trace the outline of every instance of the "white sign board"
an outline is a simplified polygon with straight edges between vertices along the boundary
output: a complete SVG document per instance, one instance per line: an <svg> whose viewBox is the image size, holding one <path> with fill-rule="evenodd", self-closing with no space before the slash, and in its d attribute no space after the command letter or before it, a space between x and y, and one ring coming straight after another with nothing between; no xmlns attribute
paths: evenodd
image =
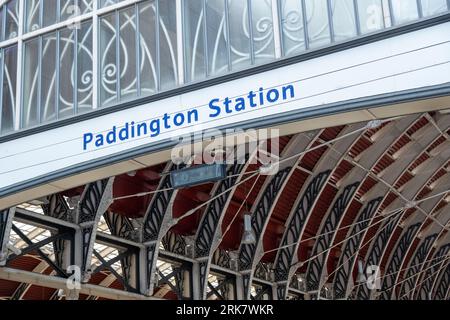
<svg viewBox="0 0 450 320"><path fill-rule="evenodd" d="M101 116L0 144L0 194L11 186L41 177L75 165L86 163L183 135L198 130L233 127L247 121L273 117L288 112L322 106L349 100L402 91L450 82L450 22L380 41L228 82Z"/></svg>

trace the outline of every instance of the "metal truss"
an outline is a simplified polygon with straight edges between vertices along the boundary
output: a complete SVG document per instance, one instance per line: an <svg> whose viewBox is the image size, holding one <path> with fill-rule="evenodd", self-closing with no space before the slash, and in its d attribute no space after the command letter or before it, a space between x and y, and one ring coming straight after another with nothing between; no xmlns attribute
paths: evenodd
<svg viewBox="0 0 450 320"><path fill-rule="evenodd" d="M275 281L278 283L277 290L278 299L284 299L287 292L287 284L292 265L296 256L302 231L309 216L315 202L326 181L329 176L331 171L326 171L317 175L308 186L299 201L289 221L288 226L284 234L281 244L281 248L278 252L274 267L275 269Z"/></svg>
<svg viewBox="0 0 450 320"><path fill-rule="evenodd" d="M233 185L242 178L242 174L248 165L236 163L228 167L227 172L228 178L217 183L212 193L214 200L207 205L205 212L197 230L194 243L195 246L194 253L196 260L199 261L199 271L200 289L202 293L202 299L207 299L207 288L211 286L207 281L211 265L212 254L217 248L220 242L221 236L221 224L230 202L235 189ZM249 158L247 154L245 164Z"/></svg>
<svg viewBox="0 0 450 320"><path fill-rule="evenodd" d="M333 285L333 293L335 299L343 299L348 296L349 280L352 276L352 272L354 264L357 258L357 253L365 234L363 231L369 226L370 222L376 213L376 211L382 200L381 196L369 202L365 207L362 213L358 217L356 225L352 228L349 236L349 240L345 243L342 253L338 262L339 269L336 273Z"/></svg>
<svg viewBox="0 0 450 320"><path fill-rule="evenodd" d="M322 234L316 241L315 245L312 252L313 257L318 256L308 264L308 268L306 273L307 289L309 291L318 291L322 285L322 276L326 261L326 257L323 253L332 245L335 233L332 233L339 225L344 212L347 207L348 206L353 195L356 191L360 183L354 183L354 184L347 186L336 200L330 213L326 219L325 222L319 232Z"/></svg>
<svg viewBox="0 0 450 320"><path fill-rule="evenodd" d="M382 292L379 298L383 300L389 299L393 290L395 283L396 275L400 268L402 260L405 256L407 251L421 226L420 222L409 227L403 235L397 246L394 251L392 259L386 270L386 275L383 279L381 288Z"/></svg>

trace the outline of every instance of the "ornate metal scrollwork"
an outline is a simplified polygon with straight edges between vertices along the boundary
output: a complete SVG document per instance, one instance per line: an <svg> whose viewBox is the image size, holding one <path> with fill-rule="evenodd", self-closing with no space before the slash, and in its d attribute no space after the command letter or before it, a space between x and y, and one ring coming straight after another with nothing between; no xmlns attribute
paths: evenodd
<svg viewBox="0 0 450 320"><path fill-rule="evenodd" d="M147 211L144 219L142 237L142 242L157 241L160 234L161 227L163 220L168 208L173 195L174 191L171 184L170 175L168 174L163 177L158 189L162 191L155 194ZM171 166L169 170L175 169L177 167Z"/></svg>
<svg viewBox="0 0 450 320"><path fill-rule="evenodd" d="M164 237L163 236L162 242L164 249L170 252L181 255L185 255L186 253L186 248L187 244L186 241L183 236L174 233L169 231Z"/></svg>
<svg viewBox="0 0 450 320"><path fill-rule="evenodd" d="M109 178L90 183L86 186L79 202L76 208L76 222L81 226L82 253L81 270L82 268L83 281L87 282L90 278L90 272L91 260L98 222L100 218L109 207L112 196L112 189L114 178Z"/></svg>
<svg viewBox="0 0 450 320"><path fill-rule="evenodd" d="M42 204L41 206L45 215L55 218L70 222L74 222L74 210L70 209L63 195L59 194L53 194L47 198L48 203Z"/></svg>
<svg viewBox="0 0 450 320"><path fill-rule="evenodd" d="M338 226L344 213L359 185L359 181L346 187L342 193L335 202L331 211L326 220L324 225L320 231L321 236L317 240L311 255L318 257L310 261L306 275L307 287L308 292L318 290L321 285L321 279L327 255L322 254L332 245L335 233L332 233Z"/></svg>
<svg viewBox="0 0 450 320"><path fill-rule="evenodd" d="M403 235L400 240L394 252L391 260L386 270L386 274L382 282L382 294L378 297L382 300L386 300L389 299L392 293L393 288L395 285L395 280L403 259L416 235L422 223L418 223L409 227Z"/></svg>
<svg viewBox="0 0 450 320"><path fill-rule="evenodd" d="M383 224L381 232L378 233L374 242L373 241L373 246L370 252L365 266L378 265L382 256L383 251L389 240L398 222L402 216L401 212L394 215L388 218L388 220ZM358 299L367 300L370 298L370 291L368 286L360 286L356 295Z"/></svg>
<svg viewBox="0 0 450 320"><path fill-rule="evenodd" d="M443 274L440 280L437 284L437 287L435 293L434 300L445 300L450 286L450 265L447 261L447 265L443 271Z"/></svg>
<svg viewBox="0 0 450 320"><path fill-rule="evenodd" d="M134 236L134 232L135 230L131 221L128 217L108 211L104 215L105 221L111 233L116 236L126 239L133 240Z"/></svg>
<svg viewBox="0 0 450 320"><path fill-rule="evenodd" d="M419 272L421 267L429 253L438 234L432 234L425 239L420 246L416 252L410 263L410 267L407 272L405 278L405 283L402 285L399 298L402 299L408 299L408 295L414 290L415 283Z"/></svg>
<svg viewBox="0 0 450 320"><path fill-rule="evenodd" d="M430 261L431 266L427 268L425 273L423 277L422 283L418 292L418 296L416 298L421 300L425 300L429 299L429 293L432 292L434 279L433 275L438 272L441 265L439 262L441 262L445 259L447 255L450 250L450 243L441 247L436 253L433 258L431 262ZM424 270L425 266L421 268Z"/></svg>
<svg viewBox="0 0 450 320"><path fill-rule="evenodd" d="M356 253L360 246L365 234L363 231L368 227L371 220L374 216L382 200L381 196L369 202L360 215L355 225L351 231L347 241L344 246L341 257L338 264L339 268L336 273L333 288L335 299L342 299L346 297L346 293L356 257Z"/></svg>
<svg viewBox="0 0 450 320"><path fill-rule="evenodd" d="M317 175L308 186L297 205L284 234L277 257L275 261L275 281L287 281L289 277L289 272L297 249L296 242L298 246L303 228L317 197L322 189L331 171L328 170ZM279 299L284 299L286 291L285 289L282 296L278 296ZM277 293L281 293L281 291L277 289ZM287 285L283 287L287 288Z"/></svg>

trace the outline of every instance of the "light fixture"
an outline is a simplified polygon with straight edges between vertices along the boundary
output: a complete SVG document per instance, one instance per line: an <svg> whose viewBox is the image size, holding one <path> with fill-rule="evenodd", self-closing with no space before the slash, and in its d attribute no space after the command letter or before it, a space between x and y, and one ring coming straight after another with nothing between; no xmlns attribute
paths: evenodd
<svg viewBox="0 0 450 320"><path fill-rule="evenodd" d="M226 177L226 164L220 164L201 165L174 171L170 172L170 175L172 186L176 189L193 186L201 184L206 183L222 180Z"/></svg>
<svg viewBox="0 0 450 320"><path fill-rule="evenodd" d="M244 232L242 238L242 244L255 244L256 242L256 237L252 228L251 223L251 215L249 214L245 214L244 217Z"/></svg>

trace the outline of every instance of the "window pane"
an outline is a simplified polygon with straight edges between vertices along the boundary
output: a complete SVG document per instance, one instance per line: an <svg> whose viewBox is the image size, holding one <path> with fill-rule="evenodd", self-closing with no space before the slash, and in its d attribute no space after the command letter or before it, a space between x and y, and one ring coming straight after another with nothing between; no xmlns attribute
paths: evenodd
<svg viewBox="0 0 450 320"><path fill-rule="evenodd" d="M392 10L393 10L394 20L395 24L401 24L409 22L415 20L419 18L418 14L417 1L415 0L409 0L393 1L391 0Z"/></svg>
<svg viewBox="0 0 450 320"><path fill-rule="evenodd" d="M44 6L43 11L45 13L43 16L43 27L48 26L56 23L57 21L57 6L58 0L46 0L42 2Z"/></svg>
<svg viewBox="0 0 450 320"><path fill-rule="evenodd" d="M63 21L76 16L80 14L80 8L75 6L75 1L73 0L60 0L60 20Z"/></svg>
<svg viewBox="0 0 450 320"><path fill-rule="evenodd" d="M77 60L78 64L77 69L77 77L78 85L77 89L78 93L77 99L78 103L78 113L82 113L92 109L93 83L92 49L92 22L82 23L78 33L78 47Z"/></svg>
<svg viewBox="0 0 450 320"><path fill-rule="evenodd" d="M355 12L354 4L353 0L332 0L331 3L332 9L332 13L333 25L335 41L342 41L356 36L357 34Z"/></svg>
<svg viewBox="0 0 450 320"><path fill-rule="evenodd" d="M136 76L136 26L135 24L136 20L134 6L125 10L120 11L119 17L120 25L120 78L121 98L125 98L131 96L136 96L137 85Z"/></svg>
<svg viewBox="0 0 450 320"><path fill-rule="evenodd" d="M40 0L27 0L26 2L25 0L26 6L26 20L25 18L26 23L25 30L27 31L31 31L39 29L41 27L39 18L40 16Z"/></svg>
<svg viewBox="0 0 450 320"><path fill-rule="evenodd" d="M111 14L101 19L100 24L100 70L101 74L100 79L100 97L103 106L112 102L116 102L117 95L116 90L117 77L116 54L116 34L115 29L116 19L115 14Z"/></svg>
<svg viewBox="0 0 450 320"><path fill-rule="evenodd" d="M139 5L140 52L140 69L141 91L141 95L148 95L153 93L156 91L157 77L157 71L156 67L157 59L156 32L156 22L155 15L156 10L155 1L150 2L144 2Z"/></svg>
<svg viewBox="0 0 450 320"><path fill-rule="evenodd" d="M19 14L18 16L19 8L19 1L15 0L12 0L7 3L6 29L5 34L6 39L9 39L14 38L18 36L18 22Z"/></svg>
<svg viewBox="0 0 450 320"><path fill-rule="evenodd" d="M173 87L177 82L177 57L176 34L176 9L175 0L159 0L159 12L160 16L159 23L159 36L160 44L159 42L160 52L160 81L161 89L167 89Z"/></svg>
<svg viewBox="0 0 450 320"><path fill-rule="evenodd" d="M101 0L101 4L100 7L104 7L114 4L118 3L122 0Z"/></svg>
<svg viewBox="0 0 450 320"><path fill-rule="evenodd" d="M4 61L3 84L3 91L1 111L2 111L1 119L2 119L0 127L1 127L1 133L6 133L10 132L14 130L14 126L15 112L16 108L15 99L17 73L17 47L13 46L4 50Z"/></svg>
<svg viewBox="0 0 450 320"><path fill-rule="evenodd" d="M217 75L228 71L228 59L229 55L227 30L225 6L225 0L207 0L206 7L207 5L206 16L207 39L208 57L208 71L210 75Z"/></svg>
<svg viewBox="0 0 450 320"><path fill-rule="evenodd" d="M59 103L59 119L74 115L74 53L75 29L65 29L60 32L59 54L60 67Z"/></svg>
<svg viewBox="0 0 450 320"><path fill-rule="evenodd" d="M272 5L270 0L251 0L252 22L253 44L255 60L256 64L264 63L273 60L275 57L275 51L273 33Z"/></svg>
<svg viewBox="0 0 450 320"><path fill-rule="evenodd" d="M283 44L284 55L289 55L301 52L305 50L305 35L303 13L301 1L295 0L282 0L281 7L282 36Z"/></svg>
<svg viewBox="0 0 450 320"><path fill-rule="evenodd" d="M245 67L251 64L249 27L248 14L248 8L247 1L237 0L229 0L229 22L231 49L231 55L232 65L234 70Z"/></svg>
<svg viewBox="0 0 450 320"><path fill-rule="evenodd" d="M306 8L307 25L308 31L309 44L311 48L318 47L322 46L331 42L328 17L327 11L328 12L327 0L305 0Z"/></svg>
<svg viewBox="0 0 450 320"><path fill-rule="evenodd" d="M447 11L448 9L446 0L421 0L422 10L423 14L425 17L433 15Z"/></svg>
<svg viewBox="0 0 450 320"><path fill-rule="evenodd" d="M43 37L42 46L42 61L41 84L41 106L40 110L41 114L41 122L45 122L55 120L57 119L56 106L56 86L57 82L56 75L57 62L56 45L56 32Z"/></svg>
<svg viewBox="0 0 450 320"><path fill-rule="evenodd" d="M359 16L361 33L365 34L379 30L384 28L384 21L383 17L382 4L381 0L358 0L357 3Z"/></svg>
<svg viewBox="0 0 450 320"><path fill-rule="evenodd" d="M185 39L186 51L185 49L186 65L186 71L187 69L186 77L187 81L193 81L204 78L206 75L206 60L205 53L204 20L203 5L202 1L185 1L184 3Z"/></svg>
<svg viewBox="0 0 450 320"><path fill-rule="evenodd" d="M25 43L24 70L23 102L22 126L25 128L38 124L38 77L39 73L38 66L38 59L35 57L39 57L39 39L35 39Z"/></svg>

